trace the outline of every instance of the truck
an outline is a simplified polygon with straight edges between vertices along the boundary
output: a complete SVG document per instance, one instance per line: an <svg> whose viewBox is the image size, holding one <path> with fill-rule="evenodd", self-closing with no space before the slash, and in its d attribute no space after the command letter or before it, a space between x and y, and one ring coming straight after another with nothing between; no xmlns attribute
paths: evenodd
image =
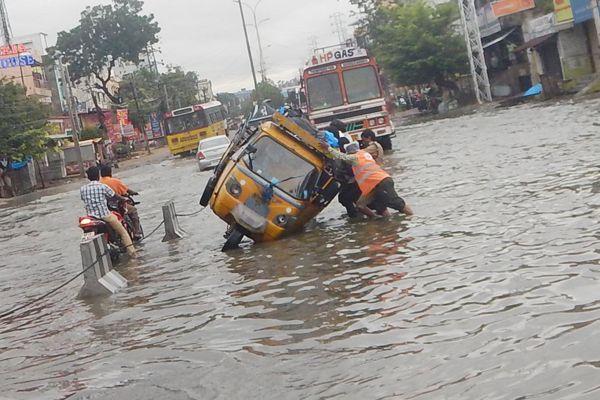
<svg viewBox="0 0 600 400"><path fill-rule="evenodd" d="M366 129L371 129L384 149L388 150L392 148L391 138L395 135L395 128L390 116L390 112L380 74L380 69L375 58L365 50L350 43L346 44L328 47L315 50L313 55L302 70L301 86L304 100L303 107L312 123L320 129L326 128L334 119L342 120L346 125L347 132L351 135L354 140L360 140L360 134Z"/></svg>

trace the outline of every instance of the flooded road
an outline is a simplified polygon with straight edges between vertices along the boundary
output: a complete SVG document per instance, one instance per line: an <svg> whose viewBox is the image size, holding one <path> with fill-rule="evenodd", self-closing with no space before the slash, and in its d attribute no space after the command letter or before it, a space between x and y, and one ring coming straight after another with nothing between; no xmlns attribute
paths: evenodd
<svg viewBox="0 0 600 400"><path fill-rule="evenodd" d="M600 399L600 266L600 153L599 100L572 105L566 103L548 107L525 106L403 128L395 140L395 150L386 160L399 192L413 205L417 215L409 220L397 215L385 221L348 222L336 201L303 234L275 243L255 245L227 254L220 253L225 225L209 212L180 220L189 236L177 242L162 244L160 232L142 245L139 260L119 267L130 286L109 298L85 301L76 299L80 280L14 318L0 321L0 399L332 399ZM3 311L52 289L81 270L76 221L82 211L78 191L71 191L0 210L0 298ZM147 232L161 221L160 204L173 198L180 213L196 212L198 197L207 179L191 160L167 160L160 164L137 168L119 175L141 193L139 210Z"/></svg>

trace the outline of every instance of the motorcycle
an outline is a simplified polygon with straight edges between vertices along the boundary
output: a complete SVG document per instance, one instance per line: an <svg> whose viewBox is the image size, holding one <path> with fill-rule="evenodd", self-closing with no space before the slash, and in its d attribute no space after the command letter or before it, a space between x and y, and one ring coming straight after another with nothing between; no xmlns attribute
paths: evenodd
<svg viewBox="0 0 600 400"><path fill-rule="evenodd" d="M103 235L108 246L109 253L112 261L114 262L118 260L121 254L126 252L126 249L119 234L112 229L108 223L101 219L87 215L79 218L79 227L84 231L83 239L97 235ZM131 196L127 195L125 201L109 202L108 207L112 214L116 216L118 220L125 228L134 243L143 239L143 231L140 223L141 237L136 239L133 228L134 226L132 219L127 213L127 204L136 205L140 202L135 202Z"/></svg>

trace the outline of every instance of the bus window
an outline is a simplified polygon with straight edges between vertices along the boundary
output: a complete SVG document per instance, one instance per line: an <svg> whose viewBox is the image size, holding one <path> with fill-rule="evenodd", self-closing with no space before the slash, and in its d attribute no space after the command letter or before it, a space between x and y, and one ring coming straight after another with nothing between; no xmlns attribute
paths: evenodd
<svg viewBox="0 0 600 400"><path fill-rule="evenodd" d="M311 109L318 110L343 105L343 101L339 79L336 73L328 74L310 78L307 81L307 89L309 102Z"/></svg>
<svg viewBox="0 0 600 400"><path fill-rule="evenodd" d="M374 68L370 66L343 71L343 77L349 104L381 97L377 75Z"/></svg>
<svg viewBox="0 0 600 400"><path fill-rule="evenodd" d="M166 121L168 133L171 134L175 134L194 129L204 128L208 125L206 116L203 111L198 111L182 115L171 118Z"/></svg>

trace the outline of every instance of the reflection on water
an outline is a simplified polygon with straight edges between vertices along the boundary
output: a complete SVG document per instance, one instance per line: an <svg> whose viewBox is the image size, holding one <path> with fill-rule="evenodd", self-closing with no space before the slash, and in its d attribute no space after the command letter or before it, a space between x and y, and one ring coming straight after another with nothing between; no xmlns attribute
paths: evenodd
<svg viewBox="0 0 600 400"><path fill-rule="evenodd" d="M219 253L225 225L209 213L180 221L190 235L181 241L165 244L157 234L141 247L139 261L119 266L130 287L106 299L78 300L76 283L15 318L2 321L0 340L0 366L2 395L16 399L113 398L144 399L318 398L487 399L594 399L600 396L597 374L600 363L600 346L597 339L600 300L598 293L600 179L598 157L600 137L593 124L600 101L592 101L576 105L563 104L545 108L525 106L402 129L386 164L394 173L398 189L415 207L418 215L409 219L397 215L387 220L350 222L341 216L342 209L335 203L307 228L305 233L274 243L247 246L228 254ZM30 300L79 272L77 217L82 210L76 189L0 210L1 296L4 308ZM161 221L160 205L174 198L179 212L192 212L208 174L199 174L193 160L171 160L121 174L125 180L142 191L140 210L147 230Z"/></svg>

